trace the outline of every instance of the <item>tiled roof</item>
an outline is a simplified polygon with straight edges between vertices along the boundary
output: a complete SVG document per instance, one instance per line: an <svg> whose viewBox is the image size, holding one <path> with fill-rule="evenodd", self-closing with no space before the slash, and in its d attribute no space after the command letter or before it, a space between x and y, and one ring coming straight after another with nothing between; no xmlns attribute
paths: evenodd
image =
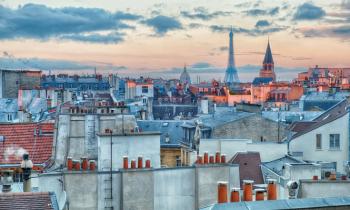
<svg viewBox="0 0 350 210"><path fill-rule="evenodd" d="M241 187L242 185L243 180L254 180L254 184L264 184L262 172L260 167L261 163L260 155L259 152L238 152L228 163L239 164L239 171Z"/></svg>
<svg viewBox="0 0 350 210"><path fill-rule="evenodd" d="M0 136L3 136L2 140L0 140L0 164L13 164L20 163L22 159L22 155L27 152L34 164L41 164L45 162L50 159L52 154L53 139L54 123L17 123L15 124L0 124Z"/></svg>
<svg viewBox="0 0 350 210"><path fill-rule="evenodd" d="M26 192L24 193L0 193L0 209L3 210L8 210L12 209L21 210L54 210L58 209L58 207L56 197L54 193L42 192Z"/></svg>

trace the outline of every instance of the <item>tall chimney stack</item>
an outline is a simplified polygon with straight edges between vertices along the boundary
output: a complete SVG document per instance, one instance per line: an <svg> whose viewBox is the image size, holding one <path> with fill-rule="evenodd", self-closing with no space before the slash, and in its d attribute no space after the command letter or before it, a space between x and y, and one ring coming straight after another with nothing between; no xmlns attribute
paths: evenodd
<svg viewBox="0 0 350 210"><path fill-rule="evenodd" d="M33 163L32 162L29 158L29 154L23 154L23 159L21 163L21 167L23 172L23 191L26 192L31 192L31 172L33 167Z"/></svg>

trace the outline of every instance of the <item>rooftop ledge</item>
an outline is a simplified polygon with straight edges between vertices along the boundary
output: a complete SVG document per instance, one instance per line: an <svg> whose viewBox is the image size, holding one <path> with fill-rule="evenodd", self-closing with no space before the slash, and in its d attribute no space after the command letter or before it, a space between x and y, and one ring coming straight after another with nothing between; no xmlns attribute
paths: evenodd
<svg viewBox="0 0 350 210"><path fill-rule="evenodd" d="M104 137L109 136L107 137L114 136L136 136L153 135L160 135L161 133L157 131L144 131L142 132L132 132L134 133L128 132L123 134L121 133L111 133L113 134L107 133L98 133L97 135L101 137Z"/></svg>

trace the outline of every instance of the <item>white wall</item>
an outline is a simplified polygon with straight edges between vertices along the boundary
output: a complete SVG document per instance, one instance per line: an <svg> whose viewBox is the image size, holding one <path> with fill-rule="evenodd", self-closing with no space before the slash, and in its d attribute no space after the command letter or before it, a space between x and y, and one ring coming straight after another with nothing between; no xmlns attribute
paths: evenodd
<svg viewBox="0 0 350 210"><path fill-rule="evenodd" d="M215 154L216 151L220 151L222 155L223 154L227 154L227 160L231 159L237 152L248 152L246 151L258 152L260 153L261 161L266 162L274 160L282 157L287 154L287 143L281 144L270 142L253 143L252 140L246 139L202 139L200 143L199 153L202 155L207 151L211 154Z"/></svg>
<svg viewBox="0 0 350 210"><path fill-rule="evenodd" d="M124 136L112 135L113 167L112 165L113 170L117 170L123 167L123 156L128 156L129 160L129 168L130 166L130 162L133 158L137 161L138 156L142 156L144 162L148 157L151 161L151 166L154 168L160 168L160 134L155 133L151 135L133 134L128 134ZM103 168L110 168L110 135L98 135L97 142L98 140L98 166L99 170L103 170Z"/></svg>
<svg viewBox="0 0 350 210"><path fill-rule="evenodd" d="M314 161L337 162L337 171L341 173L345 173L344 166L343 167L344 161L348 161L349 147L349 132L348 134L349 123L348 122L349 114L346 115L334 121L320 127L305 134L294 139L290 143L290 152L303 152L303 160ZM340 134L340 150L329 150L329 134ZM320 150L316 149L316 134L322 134L322 149Z"/></svg>

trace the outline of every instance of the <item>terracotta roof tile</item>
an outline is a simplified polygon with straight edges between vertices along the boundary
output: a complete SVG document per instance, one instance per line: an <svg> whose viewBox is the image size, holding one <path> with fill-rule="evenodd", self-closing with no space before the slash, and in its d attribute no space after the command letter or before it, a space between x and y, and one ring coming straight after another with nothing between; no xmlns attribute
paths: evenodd
<svg viewBox="0 0 350 210"><path fill-rule="evenodd" d="M57 202L56 197L53 193L43 192L26 192L24 193L0 193L0 210L10 209L23 210L36 210L40 209L45 210L53 210L58 209L57 206Z"/></svg>
<svg viewBox="0 0 350 210"><path fill-rule="evenodd" d="M0 124L0 136L3 136L3 140L0 143L0 164L13 164L20 163L22 159L22 155L25 153L29 153L30 157L34 164L41 164L49 160L52 154L53 139L54 123L17 123L15 124Z"/></svg>

